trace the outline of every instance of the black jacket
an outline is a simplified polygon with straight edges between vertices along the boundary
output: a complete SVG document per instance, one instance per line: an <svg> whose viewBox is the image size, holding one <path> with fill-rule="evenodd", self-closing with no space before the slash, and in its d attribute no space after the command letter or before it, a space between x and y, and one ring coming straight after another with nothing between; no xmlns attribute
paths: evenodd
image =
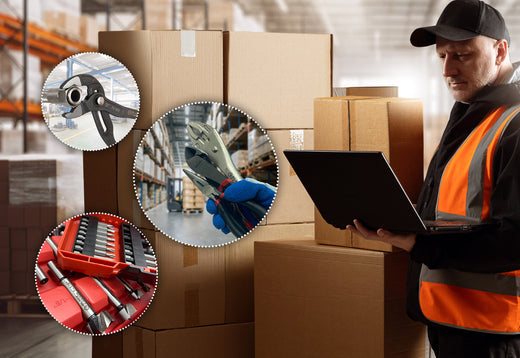
<svg viewBox="0 0 520 358"><path fill-rule="evenodd" d="M498 222L498 227L491 231L468 234L451 234L428 236L418 235L416 243L410 254L407 287L407 312L412 319L427 322L420 309L418 300L419 286L419 276L421 264L426 264L430 269L443 268L451 268L471 272L497 273L520 269L520 115L516 115L505 131L495 150L493 165L493 191L491 197L490 216ZM476 126L493 110L503 105L520 104L520 82L483 88L468 105L457 101L454 105L449 120L436 152L431 161L417 204L418 212L424 220L435 220L436 201L441 177L444 168L457 149Z"/></svg>

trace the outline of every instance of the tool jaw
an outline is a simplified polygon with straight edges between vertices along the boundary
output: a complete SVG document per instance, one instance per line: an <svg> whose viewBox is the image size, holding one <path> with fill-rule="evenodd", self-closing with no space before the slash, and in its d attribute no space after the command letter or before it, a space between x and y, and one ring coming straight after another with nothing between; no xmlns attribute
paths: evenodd
<svg viewBox="0 0 520 358"><path fill-rule="evenodd" d="M220 193L213 187L203 178L201 176L194 172L192 172L186 169L183 169L184 172L188 177L201 192L207 197L213 199L215 199L219 197Z"/></svg>
<svg viewBox="0 0 520 358"><path fill-rule="evenodd" d="M198 149L207 154L211 161L229 178L235 181L239 181L243 179L239 172L235 167L231 159L227 149L220 136L214 128L207 124L202 122L190 122L187 126L188 135L193 145Z"/></svg>

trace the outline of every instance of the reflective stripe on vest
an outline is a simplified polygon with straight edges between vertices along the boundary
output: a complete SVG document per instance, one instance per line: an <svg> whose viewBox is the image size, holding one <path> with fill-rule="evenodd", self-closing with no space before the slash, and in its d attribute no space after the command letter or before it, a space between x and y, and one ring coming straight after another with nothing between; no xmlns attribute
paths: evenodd
<svg viewBox="0 0 520 358"><path fill-rule="evenodd" d="M445 325L474 331L504 334L520 334L520 270L511 272L497 274L473 273L449 269L428 269L426 265L422 265L420 280L420 288L419 299L422 312L430 321ZM437 202L437 220L468 220L477 222L490 217L490 200L493 187L492 174L494 152L505 128L520 110L520 105L509 108L502 107L494 111L478 125L459 148L447 164L441 179Z"/></svg>

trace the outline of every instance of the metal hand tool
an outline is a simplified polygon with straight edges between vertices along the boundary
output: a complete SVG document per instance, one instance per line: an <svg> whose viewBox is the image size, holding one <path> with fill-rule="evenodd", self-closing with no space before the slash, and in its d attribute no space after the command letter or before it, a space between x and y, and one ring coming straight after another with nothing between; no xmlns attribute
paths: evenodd
<svg viewBox="0 0 520 358"><path fill-rule="evenodd" d="M104 334L109 325L114 321L113 317L107 312L103 311L97 314L85 298L68 278L66 278L53 261L49 261L47 265L58 279L61 285L63 285L69 292L81 309L83 316L87 322L87 327L92 334Z"/></svg>
<svg viewBox="0 0 520 358"><path fill-rule="evenodd" d="M251 229L243 225L243 215L237 205L221 199L223 193L219 192L216 188L211 185L203 178L199 175L190 171L183 169L185 173L202 193L209 198L215 201L217 211L222 217L226 225L233 234L238 238L239 238L246 234Z"/></svg>
<svg viewBox="0 0 520 358"><path fill-rule="evenodd" d="M239 172L234 165L229 154L227 149L220 136L214 128L207 124L202 122L190 122L187 126L188 135L193 145L198 149L207 154L210 160L223 172L226 177L235 181L239 181L243 179Z"/></svg>
<svg viewBox="0 0 520 358"><path fill-rule="evenodd" d="M69 78L60 85L59 89L48 89L44 91L44 100L50 103L60 104L72 108L69 112L63 114L62 116L70 119L79 117L86 113L91 112L97 129L105 143L110 146L116 143L113 133L113 124L110 115L117 117L128 118L137 118L138 111L123 106L106 98L103 86L94 76L86 74L80 74Z"/></svg>
<svg viewBox="0 0 520 358"><path fill-rule="evenodd" d="M100 288L104 291L108 298L110 302L116 309L118 314L123 320L123 321L130 320L132 315L138 311L133 305L129 303L125 305L120 301L117 297L100 279L96 277L92 277L92 278Z"/></svg>
<svg viewBox="0 0 520 358"><path fill-rule="evenodd" d="M42 284L46 284L48 282L48 278L47 276L38 264L36 264L35 267L35 272L39 282Z"/></svg>
<svg viewBox="0 0 520 358"><path fill-rule="evenodd" d="M48 236L45 240L47 243L51 248L54 254L54 257L57 258L57 247L53 240L49 237Z"/></svg>
<svg viewBox="0 0 520 358"><path fill-rule="evenodd" d="M201 176L220 192L224 192L228 186L235 182L235 181L227 177L208 161L207 155L199 150L191 147L185 147L185 154L186 162L193 171ZM259 222L266 214L267 210L261 205L252 200L247 200L249 201L239 202L240 205L247 208Z"/></svg>
<svg viewBox="0 0 520 358"><path fill-rule="evenodd" d="M125 289L134 299L138 300L142 297L143 293L143 292L138 289L133 289L129 283L125 280L122 278L118 276L116 276L118 280L122 283Z"/></svg>

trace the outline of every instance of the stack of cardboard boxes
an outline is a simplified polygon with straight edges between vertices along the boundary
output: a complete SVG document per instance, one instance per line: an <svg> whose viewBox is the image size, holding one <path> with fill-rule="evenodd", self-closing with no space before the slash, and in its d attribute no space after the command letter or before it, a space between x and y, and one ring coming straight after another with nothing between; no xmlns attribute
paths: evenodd
<svg viewBox="0 0 520 358"><path fill-rule="evenodd" d="M183 212L188 213L195 211L200 211L204 210L205 204L204 196L202 193L193 183L188 177L183 177Z"/></svg>
<svg viewBox="0 0 520 358"><path fill-rule="evenodd" d="M254 356L253 242L286 237L313 237L313 206L296 177L291 175L285 158L279 157L280 175L289 178L291 183L281 177L277 198L266 220L249 235L233 244L216 248L197 248L181 245L158 232L145 217L136 201L132 184L132 163L139 141L155 120L177 106L197 101L225 102L242 110L253 117L267 132L277 150L297 146L312 148L312 102L314 98L331 95L331 36L251 33L223 33L219 31L137 31L100 33L99 50L118 59L131 71L139 86L141 98L140 114L133 131L119 144L104 151L84 153L85 211L105 211L120 215L136 224L152 243L158 259L159 269L159 284L155 297L147 311L134 325L119 334L94 339L94 356L139 356L145 349L147 354L159 356L188 351L208 356L249 357ZM297 143L293 139L293 132L299 133ZM301 65L297 69L292 65L297 62Z"/></svg>
<svg viewBox="0 0 520 358"><path fill-rule="evenodd" d="M405 310L405 286L408 255L387 244L365 240L345 230L336 229L324 221L317 210L315 216L315 240L283 240L255 243L255 340L257 357L281 357L290 355L327 356L402 357L425 357L425 328L407 318ZM314 148L322 150L383 151L413 202L416 200L422 183L423 175L422 103L418 100L380 97L387 94L388 88L366 88L356 96L317 98L314 102Z"/></svg>
<svg viewBox="0 0 520 358"><path fill-rule="evenodd" d="M56 160L48 159L39 159L29 160L13 157L13 159L0 160L0 237L4 239L0 248L0 274L2 284L0 288L0 295L12 294L17 295L37 295L34 283L34 268L37 254L45 236L56 226L57 216L56 171Z"/></svg>
<svg viewBox="0 0 520 358"><path fill-rule="evenodd" d="M341 231L333 232L318 214L315 219L314 205L283 155L283 149L382 150L388 157L413 198L422 182L422 114L420 101L400 99L357 97L330 98L332 77L332 39L330 35L281 34L206 31L139 31L100 33L100 50L120 60L134 75L141 92L141 109L134 131L119 144L102 152L84 153L85 205L87 211L106 211L118 214L136 224L153 244L159 262L159 283L155 297L147 311L133 326L118 334L94 339L93 354L97 357L169 356L173 352L182 356L273 357L300 355L390 357L418 357L424 354L424 331L406 317L404 310L406 254L389 247L374 247ZM228 246L206 249L181 245L155 230L139 208L132 187L132 161L140 139L156 119L175 107L196 101L215 101L230 104L252 116L267 133L277 153L279 169L279 184L274 203L265 220L246 237ZM411 168L401 165L404 152L416 157Z"/></svg>

